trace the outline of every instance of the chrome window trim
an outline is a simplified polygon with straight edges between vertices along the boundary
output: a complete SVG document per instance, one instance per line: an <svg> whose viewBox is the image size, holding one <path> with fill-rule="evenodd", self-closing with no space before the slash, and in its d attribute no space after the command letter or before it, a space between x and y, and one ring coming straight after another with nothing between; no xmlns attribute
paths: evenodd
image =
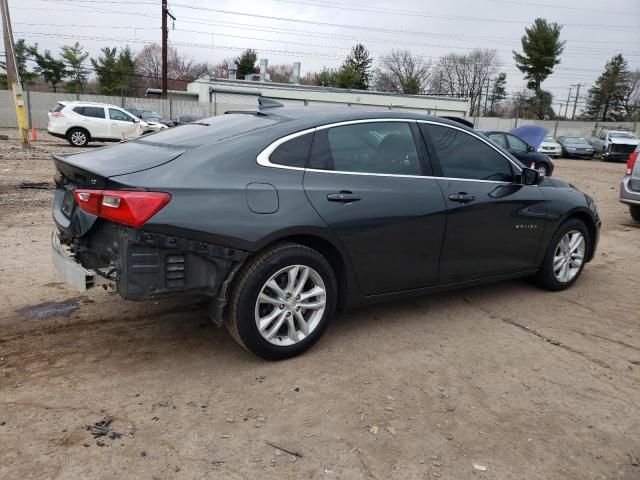
<svg viewBox="0 0 640 480"><path fill-rule="evenodd" d="M386 177L436 179L501 184L513 184L514 182L497 181L467 178L446 177L442 176L412 175L392 174L327 170L288 166L271 163L269 158L275 149L284 143L300 136L320 130L347 125L366 123L393 122L418 123L423 123L446 127L461 131L481 141L493 149L502 156L520 172L523 170L506 155L492 144L489 140L459 127L442 123L436 121L401 118L380 118L378 119L365 119L337 122L310 128L284 136L270 144L258 154L256 160L258 164L264 167L276 168L290 170L332 174L373 176Z"/></svg>

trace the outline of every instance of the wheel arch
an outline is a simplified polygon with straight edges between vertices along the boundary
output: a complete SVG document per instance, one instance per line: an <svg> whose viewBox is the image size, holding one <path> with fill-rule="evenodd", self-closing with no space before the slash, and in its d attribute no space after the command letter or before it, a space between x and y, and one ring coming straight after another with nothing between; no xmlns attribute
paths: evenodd
<svg viewBox="0 0 640 480"><path fill-rule="evenodd" d="M597 226L595 221L591 212L583 209L577 209L567 214L558 225L557 229L568 220L573 219L581 220L587 228L590 237L589 248L587 254L586 263L592 260L595 254L595 250L597 241Z"/></svg>
<svg viewBox="0 0 640 480"><path fill-rule="evenodd" d="M80 130L85 131L88 137L88 141L91 141L92 137L90 132L87 128L80 126L72 126L67 129L65 133L65 138L68 138L70 132L74 130Z"/></svg>
<svg viewBox="0 0 640 480"><path fill-rule="evenodd" d="M343 311L347 303L348 289L350 285L350 272L347 258L334 243L322 236L308 233L294 233L274 239L260 249L256 254L279 243L289 242L299 244L313 249L320 253L330 264L335 274L338 287L338 298L337 307L338 311Z"/></svg>

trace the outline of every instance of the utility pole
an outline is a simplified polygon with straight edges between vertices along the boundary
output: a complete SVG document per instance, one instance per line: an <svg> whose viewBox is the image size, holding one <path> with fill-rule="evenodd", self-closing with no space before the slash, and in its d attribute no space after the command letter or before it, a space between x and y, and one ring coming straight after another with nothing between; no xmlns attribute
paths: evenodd
<svg viewBox="0 0 640 480"><path fill-rule="evenodd" d="M171 17L175 22L176 18L169 12L168 7L167 0L162 0L162 97L166 99L168 88L168 21L167 17Z"/></svg>
<svg viewBox="0 0 640 480"><path fill-rule="evenodd" d="M565 110L565 118L567 117L568 113L568 106L570 102L571 96L572 86L570 86L569 93L567 99Z"/></svg>
<svg viewBox="0 0 640 480"><path fill-rule="evenodd" d="M580 84L573 85L571 86L576 86L577 88L572 114L571 120L574 120L577 106L577 103L579 96L580 89L582 84L578 83Z"/></svg>
<svg viewBox="0 0 640 480"><path fill-rule="evenodd" d="M17 64L15 56L15 46L12 33L10 17L9 13L8 0L0 0L0 14L2 18L4 37L4 44L6 59L7 83L11 86L13 93L20 139L22 148L29 148L29 142L27 120L23 93L20 76L17 68Z"/></svg>

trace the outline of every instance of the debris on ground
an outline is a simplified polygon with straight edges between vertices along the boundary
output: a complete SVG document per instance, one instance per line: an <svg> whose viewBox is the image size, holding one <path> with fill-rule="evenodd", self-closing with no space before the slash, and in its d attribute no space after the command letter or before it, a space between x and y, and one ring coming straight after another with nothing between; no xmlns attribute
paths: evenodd
<svg viewBox="0 0 640 480"><path fill-rule="evenodd" d="M369 430L373 435L377 435L378 431L378 426L374 425L372 426L371 426Z"/></svg>
<svg viewBox="0 0 640 480"><path fill-rule="evenodd" d="M109 434L111 424L114 420L113 417L107 416L102 420L97 422L91 425L87 425L86 429L92 434L94 438L107 435Z"/></svg>
<svg viewBox="0 0 640 480"><path fill-rule="evenodd" d="M483 471L483 472L487 470L487 467L479 464L475 464L473 465L474 469L475 469L479 471Z"/></svg>
<svg viewBox="0 0 640 480"><path fill-rule="evenodd" d="M23 181L17 186L21 189L35 189L48 190L56 188L49 182L39 182Z"/></svg>
<svg viewBox="0 0 640 480"><path fill-rule="evenodd" d="M297 457L302 458L302 454L296 451L291 448L287 449L275 444L274 443L269 441L265 441L266 444L276 449L276 450L275 454L278 455L282 453L280 452L285 452L293 456Z"/></svg>

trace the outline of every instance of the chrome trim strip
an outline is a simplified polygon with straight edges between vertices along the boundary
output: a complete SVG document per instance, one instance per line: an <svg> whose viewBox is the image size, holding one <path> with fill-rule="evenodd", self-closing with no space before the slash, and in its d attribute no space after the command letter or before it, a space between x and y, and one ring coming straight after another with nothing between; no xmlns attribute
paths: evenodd
<svg viewBox="0 0 640 480"><path fill-rule="evenodd" d="M485 139L478 135L456 126L444 124L436 121L423 120L399 118L381 118L379 119L363 119L339 122L318 126L287 135L277 140L272 143L259 153L256 160L259 165L266 167L285 169L289 170L306 171L321 173L351 175L358 175L388 177L417 178L450 180L505 184L513 184L513 182L496 181L476 179L419 175L384 174L380 173L354 172L305 168L274 164L270 162L269 158L275 149L284 143L297 137L320 130L341 126L364 123L393 122L418 123L424 123L447 127L461 131L483 142L492 148L506 159L520 172L523 170L501 151L491 144L489 140Z"/></svg>

